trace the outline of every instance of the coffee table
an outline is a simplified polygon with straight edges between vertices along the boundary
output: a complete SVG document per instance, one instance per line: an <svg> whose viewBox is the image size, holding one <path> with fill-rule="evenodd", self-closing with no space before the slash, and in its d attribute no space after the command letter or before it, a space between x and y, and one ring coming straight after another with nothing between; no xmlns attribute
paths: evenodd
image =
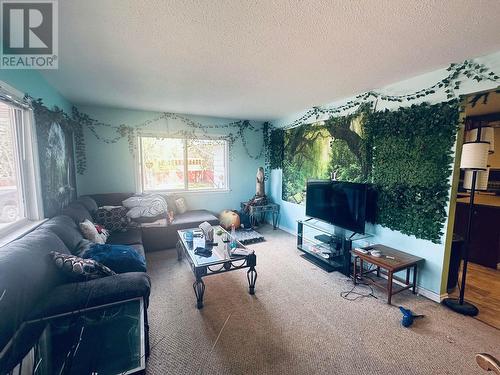
<svg viewBox="0 0 500 375"><path fill-rule="evenodd" d="M213 251L210 256L204 256L195 254L192 241L187 241L184 234L199 228L186 229L177 231L178 238L177 249L179 261L185 255L191 267L196 279L193 286L197 302L197 309L203 308L203 300L205 289L205 285L202 278L211 275L224 273L241 269L248 268L247 273L247 278L249 285L249 292L252 296L255 292L255 283L257 278L256 263L256 254L237 241L238 248L251 251L248 255L230 255L229 239L229 233L219 226L214 226L214 245L205 246Z"/></svg>

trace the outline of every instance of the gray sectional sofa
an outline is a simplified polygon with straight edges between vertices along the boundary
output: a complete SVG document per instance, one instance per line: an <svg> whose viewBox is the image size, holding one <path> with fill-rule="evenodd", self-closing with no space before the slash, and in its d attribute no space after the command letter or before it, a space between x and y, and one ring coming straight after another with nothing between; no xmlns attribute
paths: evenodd
<svg viewBox="0 0 500 375"><path fill-rule="evenodd" d="M55 251L68 254L73 253L83 245L84 240L77 224L86 219L92 220L92 212L102 205L121 205L121 201L133 194L101 194L81 197L63 210L62 215L52 218L27 235L0 248L0 373L7 372L24 357L40 335L33 327L27 328L25 322L73 312L86 308L137 298L144 298L144 321L146 337L146 354L149 350L147 308L151 285L149 276L143 272L130 272L82 282L69 282L49 259L48 252ZM126 231L113 233L108 239L108 243L131 245L138 253L144 255L146 251L150 251L174 247L176 242L176 230L196 226L205 221L218 225L218 219L206 210L197 210L178 215L171 225L145 228L133 228Z"/></svg>

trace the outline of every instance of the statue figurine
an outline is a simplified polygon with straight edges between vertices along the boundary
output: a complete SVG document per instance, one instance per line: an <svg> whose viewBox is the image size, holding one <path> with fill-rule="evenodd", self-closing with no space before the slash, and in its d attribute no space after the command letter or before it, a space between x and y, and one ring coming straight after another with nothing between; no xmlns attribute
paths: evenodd
<svg viewBox="0 0 500 375"><path fill-rule="evenodd" d="M256 197L264 197L265 195L265 187L264 178L265 180L264 169L260 166L257 171L256 178Z"/></svg>

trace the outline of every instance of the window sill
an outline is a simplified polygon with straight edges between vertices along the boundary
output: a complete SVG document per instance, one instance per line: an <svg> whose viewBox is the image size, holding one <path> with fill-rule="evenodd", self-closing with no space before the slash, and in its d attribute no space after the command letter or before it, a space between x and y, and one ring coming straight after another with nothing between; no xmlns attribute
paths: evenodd
<svg viewBox="0 0 500 375"><path fill-rule="evenodd" d="M23 222L15 223L9 227L5 228L0 231L0 248L6 245L11 242L16 240L32 231L48 219L44 219L42 220L35 221L25 220L21 221Z"/></svg>

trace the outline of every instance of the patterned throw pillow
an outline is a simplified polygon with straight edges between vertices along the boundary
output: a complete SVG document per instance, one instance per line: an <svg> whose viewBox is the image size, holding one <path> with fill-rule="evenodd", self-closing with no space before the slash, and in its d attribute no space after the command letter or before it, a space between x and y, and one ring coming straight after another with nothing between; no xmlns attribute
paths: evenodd
<svg viewBox="0 0 500 375"><path fill-rule="evenodd" d="M129 224L129 220L127 216L127 209L122 206L104 206L99 208L94 214L94 219L96 223L102 226L111 232L123 231L127 228Z"/></svg>
<svg viewBox="0 0 500 375"><path fill-rule="evenodd" d="M91 259L85 259L72 255L64 254L52 251L48 254L58 269L73 280L89 280L109 276L115 275L116 273L107 267Z"/></svg>
<svg viewBox="0 0 500 375"><path fill-rule="evenodd" d="M129 209L127 216L131 219L141 221L141 219L146 218L156 219L159 217L166 217L167 209L167 202L164 197L158 194L147 194L145 195L140 195L131 197L127 199L122 202L123 206Z"/></svg>

